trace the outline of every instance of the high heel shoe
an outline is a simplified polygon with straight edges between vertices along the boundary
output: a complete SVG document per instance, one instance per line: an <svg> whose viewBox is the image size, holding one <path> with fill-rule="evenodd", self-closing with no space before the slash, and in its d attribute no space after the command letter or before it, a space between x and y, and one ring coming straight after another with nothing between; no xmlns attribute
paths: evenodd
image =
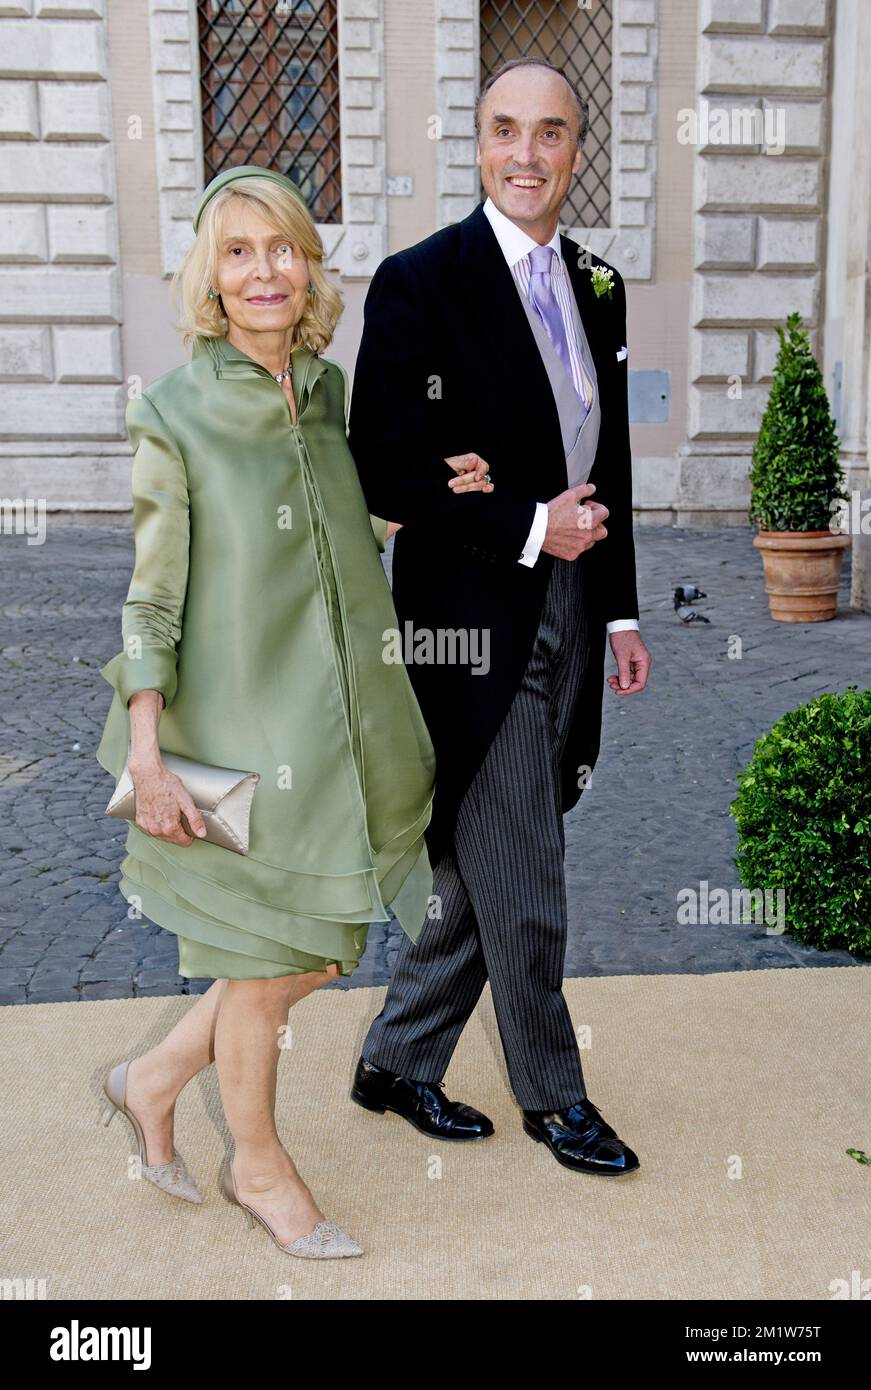
<svg viewBox="0 0 871 1390"><path fill-rule="evenodd" d="M138 1143L141 1175L169 1194L194 1203L202 1203L204 1199L178 1151L174 1148L174 1158L167 1163L156 1165L148 1165L144 1136L137 1117L126 1107L126 1094L127 1072L130 1061L120 1063L112 1069L104 1083L103 1089L112 1107L107 1113L103 1122L106 1127L118 1112L124 1114L131 1124Z"/></svg>
<svg viewBox="0 0 871 1390"><path fill-rule="evenodd" d="M261 1214L241 1201L238 1196L230 1158L225 1157L220 1170L219 1187L227 1201L241 1207L245 1213L249 1229L253 1227L255 1219L261 1223L279 1250L290 1254L308 1258L331 1258L363 1255L363 1248L331 1220L325 1219L319 1222L312 1231L301 1236L289 1244L281 1244L269 1223Z"/></svg>

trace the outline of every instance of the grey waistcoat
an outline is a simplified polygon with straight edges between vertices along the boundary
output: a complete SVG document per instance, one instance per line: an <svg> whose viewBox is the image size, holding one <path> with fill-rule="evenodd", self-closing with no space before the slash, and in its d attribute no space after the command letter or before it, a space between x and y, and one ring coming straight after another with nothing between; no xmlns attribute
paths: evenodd
<svg viewBox="0 0 871 1390"><path fill-rule="evenodd" d="M569 292L573 319L584 369L593 387L593 404L586 417L570 376L549 337L543 323L516 281L518 294L529 321L548 375L559 415L569 487L587 482L595 458L599 435L601 414L596 372L573 290Z"/></svg>

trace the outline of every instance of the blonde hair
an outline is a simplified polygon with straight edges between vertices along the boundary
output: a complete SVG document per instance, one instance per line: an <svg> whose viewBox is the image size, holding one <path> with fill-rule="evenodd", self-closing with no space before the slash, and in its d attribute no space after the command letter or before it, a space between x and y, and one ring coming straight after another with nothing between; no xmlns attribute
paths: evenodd
<svg viewBox="0 0 871 1390"><path fill-rule="evenodd" d="M344 306L340 295L329 282L323 269L324 247L311 216L300 199L271 180L250 176L227 185L212 197L203 210L197 233L172 279L171 288L179 318L176 325L187 348L197 337L225 337L230 326L218 293L214 299L209 299L209 288L215 286L217 268L226 210L233 199L245 201L272 227L297 245L306 257L313 292L308 294L302 316L294 328L290 351L304 345L318 354L329 344Z"/></svg>

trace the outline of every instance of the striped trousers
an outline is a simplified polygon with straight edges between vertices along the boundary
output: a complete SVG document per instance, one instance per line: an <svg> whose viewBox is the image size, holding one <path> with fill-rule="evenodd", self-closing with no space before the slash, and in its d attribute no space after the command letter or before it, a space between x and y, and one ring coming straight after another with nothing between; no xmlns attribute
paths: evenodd
<svg viewBox="0 0 871 1390"><path fill-rule="evenodd" d="M555 558L538 631L521 686L460 807L453 849L435 866L433 892L440 900L441 916L429 917L416 944L404 934L382 1011L372 1023L362 1048L363 1059L417 1081L441 1081L454 1049L488 979L511 1086L521 1108L542 1111L565 1108L586 1096L578 1045L562 990L567 931L563 818L561 808L559 760L587 660L588 645L579 564Z"/></svg>

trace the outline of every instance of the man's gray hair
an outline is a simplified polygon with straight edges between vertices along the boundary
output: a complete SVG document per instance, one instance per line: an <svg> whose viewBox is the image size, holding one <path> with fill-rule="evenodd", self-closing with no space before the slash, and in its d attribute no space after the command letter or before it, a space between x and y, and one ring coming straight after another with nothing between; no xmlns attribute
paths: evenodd
<svg viewBox="0 0 871 1390"><path fill-rule="evenodd" d="M483 101L490 89L498 79L508 72L523 66L537 66L557 74L565 80L578 107L579 128L578 145L582 146L589 129L589 106L577 87L562 69L543 59L531 57L521 57L507 61L487 77L476 99L474 112L475 132L479 142L481 133L480 117Z"/></svg>

